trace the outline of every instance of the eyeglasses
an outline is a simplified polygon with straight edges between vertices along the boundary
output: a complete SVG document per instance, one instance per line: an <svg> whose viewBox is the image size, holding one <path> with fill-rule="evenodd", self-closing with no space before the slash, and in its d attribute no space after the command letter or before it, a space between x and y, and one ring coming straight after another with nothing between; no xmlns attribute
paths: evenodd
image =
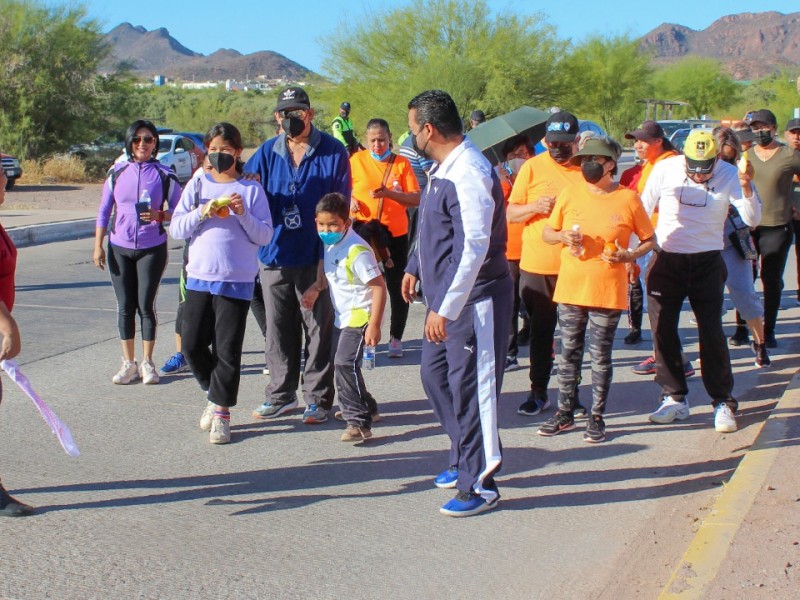
<svg viewBox="0 0 800 600"><path fill-rule="evenodd" d="M142 142L148 145L154 143L155 139L153 136L135 136L131 138L132 145L136 145Z"/></svg>
<svg viewBox="0 0 800 600"><path fill-rule="evenodd" d="M281 116L284 118L290 118L294 117L304 119L307 111L304 109L295 109L289 110L280 111Z"/></svg>
<svg viewBox="0 0 800 600"><path fill-rule="evenodd" d="M703 186L703 190L687 186L687 184L691 179L687 176L684 181L679 193L679 204L686 206L697 207L706 207L708 202L709 192L708 181L698 184ZM701 203L699 196L701 192L704 195ZM687 198L684 200L684 191L687 191Z"/></svg>

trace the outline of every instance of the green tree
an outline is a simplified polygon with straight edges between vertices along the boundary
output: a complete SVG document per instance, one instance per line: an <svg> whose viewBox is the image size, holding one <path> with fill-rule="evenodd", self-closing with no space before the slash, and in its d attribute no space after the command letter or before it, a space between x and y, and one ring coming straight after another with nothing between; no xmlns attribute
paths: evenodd
<svg viewBox="0 0 800 600"><path fill-rule="evenodd" d="M712 59L695 57L689 57L655 71L653 81L656 95L661 98L689 102L689 114L679 111L681 117L699 117L703 115L719 116L737 101L740 90L735 81L724 72L722 64Z"/></svg>
<svg viewBox="0 0 800 600"><path fill-rule="evenodd" d="M797 87L797 72L792 69L787 69L743 86L740 93L740 101L733 105L730 112L740 119L749 111L767 108L773 111L778 121L778 131L780 132L788 120L793 117L794 108L800 105Z"/></svg>
<svg viewBox="0 0 800 600"><path fill-rule="evenodd" d="M592 36L574 48L565 60L566 86L568 91L563 105L582 118L598 120L610 135L618 139L641 121L642 106L637 101L648 96L651 90L650 76L652 72L649 57L640 50L639 41L627 35L612 37Z"/></svg>
<svg viewBox="0 0 800 600"><path fill-rule="evenodd" d="M561 96L562 91L559 65L567 44L557 39L554 28L544 23L542 15L520 16L509 12L495 16L483 0L416 0L408 6L368 15L356 23L341 27L330 37L322 41L328 53L323 66L340 85L324 91L322 101L329 114L336 115L339 102L346 100L352 103L354 126L361 131L369 118L381 117L389 120L395 135L407 129L407 103L419 92L433 88L445 89L454 99L465 120L476 107L485 111L488 117L509 111L522 105L548 106Z"/></svg>
<svg viewBox="0 0 800 600"><path fill-rule="evenodd" d="M0 68L3 72L0 76L0 145L16 152L22 157L39 156L51 151L63 149L72 142L84 140L98 130L108 128L128 116L126 108L132 85L125 72L102 76L97 74L97 65L108 52L97 23L86 18L86 9L78 4L50 7L33 0L0 0Z"/></svg>

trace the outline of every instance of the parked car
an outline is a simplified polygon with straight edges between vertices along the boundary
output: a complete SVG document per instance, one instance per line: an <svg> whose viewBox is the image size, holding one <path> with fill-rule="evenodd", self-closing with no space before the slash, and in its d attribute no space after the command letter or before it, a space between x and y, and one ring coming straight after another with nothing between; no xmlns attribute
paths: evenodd
<svg viewBox="0 0 800 600"><path fill-rule="evenodd" d="M22 170L18 159L8 154L0 153L0 158L2 161L2 165L7 181L5 188L7 190L11 190L14 186L18 178L22 176Z"/></svg>
<svg viewBox="0 0 800 600"><path fill-rule="evenodd" d="M204 139L206 134L195 132L176 131L171 128L165 127L157 127L158 135L169 134L181 135L190 138L205 154Z"/></svg>
<svg viewBox="0 0 800 600"><path fill-rule="evenodd" d="M713 128L720 124L720 121L716 120L698 119L685 119L681 120L661 120L657 121L664 131L665 135L668 139L677 131L680 129L693 128Z"/></svg>
<svg viewBox="0 0 800 600"><path fill-rule="evenodd" d="M182 135L172 134L159 134L159 145L157 153L158 160L173 171L181 183L188 181L196 169L201 165L204 158L204 153L202 147L198 147L191 139ZM126 161L128 156L124 152L114 161L117 163Z"/></svg>
<svg viewBox="0 0 800 600"><path fill-rule="evenodd" d="M586 131L590 131L596 135L601 137L605 137L608 135L605 131L600 125L593 121L589 120L583 120L579 119L579 133Z"/></svg>
<svg viewBox="0 0 800 600"><path fill-rule="evenodd" d="M125 136L124 132L116 131L104 134L91 142L83 144L77 144L70 146L67 152L70 155L75 156L83 160L92 159L96 159L100 161L105 161L107 165L112 162L118 156L120 152L124 152L125 140Z"/></svg>

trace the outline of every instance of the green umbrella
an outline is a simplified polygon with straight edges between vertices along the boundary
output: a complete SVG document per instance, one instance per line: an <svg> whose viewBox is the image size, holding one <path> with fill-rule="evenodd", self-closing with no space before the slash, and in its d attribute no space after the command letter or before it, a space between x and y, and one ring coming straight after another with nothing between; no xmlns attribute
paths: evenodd
<svg viewBox="0 0 800 600"><path fill-rule="evenodd" d="M486 158L495 165L506 160L502 153L502 147L507 140L518 135L523 135L529 138L534 145L544 137L546 122L550 115L548 112L527 106L523 106L510 112L488 120L469 131L467 135L471 140L483 153Z"/></svg>

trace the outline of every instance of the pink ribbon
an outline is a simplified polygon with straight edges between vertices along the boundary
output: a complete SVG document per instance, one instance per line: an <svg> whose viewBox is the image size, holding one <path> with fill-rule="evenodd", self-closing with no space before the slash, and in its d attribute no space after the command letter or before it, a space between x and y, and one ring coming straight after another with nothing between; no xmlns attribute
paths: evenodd
<svg viewBox="0 0 800 600"><path fill-rule="evenodd" d="M61 421L44 400L42 400L32 387L28 378L19 370L19 366L15 360L11 359L0 361L0 366L8 375L11 379L33 402L44 420L55 434L66 453L73 457L78 457L80 454L79 450L73 439L70 431L66 424Z"/></svg>

